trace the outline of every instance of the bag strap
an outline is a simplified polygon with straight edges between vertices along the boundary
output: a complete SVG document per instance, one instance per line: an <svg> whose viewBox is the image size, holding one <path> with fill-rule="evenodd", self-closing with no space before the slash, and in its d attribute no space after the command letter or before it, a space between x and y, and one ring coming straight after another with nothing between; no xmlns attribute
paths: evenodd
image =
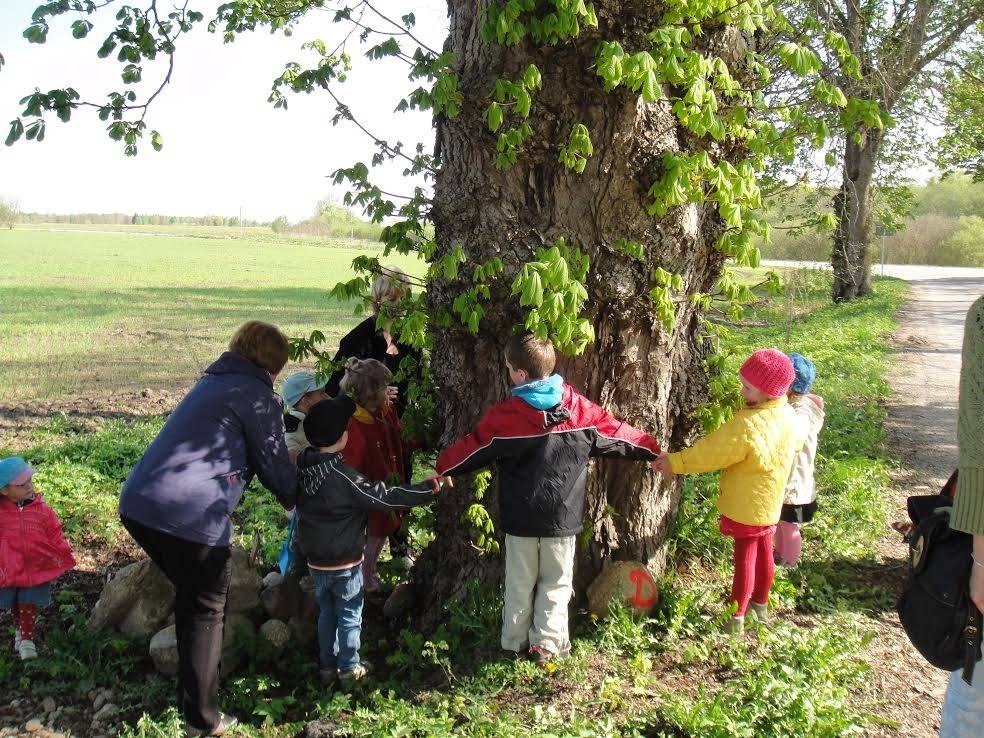
<svg viewBox="0 0 984 738"><path fill-rule="evenodd" d="M973 603L969 601L967 621L962 633L965 649L965 657L962 675L963 680L971 686L975 666L981 655L982 632L981 627L982 615Z"/></svg>

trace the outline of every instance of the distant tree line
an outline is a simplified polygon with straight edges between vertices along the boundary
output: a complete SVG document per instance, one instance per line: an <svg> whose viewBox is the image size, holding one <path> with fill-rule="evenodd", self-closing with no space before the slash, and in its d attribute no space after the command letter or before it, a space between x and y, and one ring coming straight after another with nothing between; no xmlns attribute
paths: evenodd
<svg viewBox="0 0 984 738"><path fill-rule="evenodd" d="M114 225L173 225L238 227L241 225L249 227L261 227L271 225L267 222L245 219L241 222L237 216L206 215L202 216L180 216L155 214L95 213L85 213L63 214L30 212L32 213L20 213L19 222L30 223L99 224Z"/></svg>
<svg viewBox="0 0 984 738"><path fill-rule="evenodd" d="M908 217L894 218L889 215L887 206L880 212L886 217L878 219L886 223L885 251L887 263L984 267L984 182L974 182L966 175L956 175L934 180L923 186L908 188L904 194L908 201ZM830 234L814 229L796 229L795 208L770 212L770 220L776 228L772 235L772 243L761 245L763 258L826 261L830 259ZM821 193L805 189L799 197L804 200L821 199ZM881 243L878 237L872 255L872 263L879 263Z"/></svg>

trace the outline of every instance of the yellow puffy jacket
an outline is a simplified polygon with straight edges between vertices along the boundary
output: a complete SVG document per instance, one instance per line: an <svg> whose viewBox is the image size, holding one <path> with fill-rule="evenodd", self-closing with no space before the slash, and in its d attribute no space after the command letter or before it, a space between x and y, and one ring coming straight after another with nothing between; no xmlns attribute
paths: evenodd
<svg viewBox="0 0 984 738"><path fill-rule="evenodd" d="M686 474L725 470L720 478L720 491L717 506L721 514L741 524L757 526L772 525L778 523L786 484L794 457L805 441L805 430L784 396L753 407L746 407L738 411L732 419L687 449L668 455L675 474Z"/></svg>

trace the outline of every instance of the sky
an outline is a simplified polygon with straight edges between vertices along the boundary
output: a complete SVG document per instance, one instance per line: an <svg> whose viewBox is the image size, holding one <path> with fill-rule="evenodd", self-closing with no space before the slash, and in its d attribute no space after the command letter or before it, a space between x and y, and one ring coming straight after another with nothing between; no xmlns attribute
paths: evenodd
<svg viewBox="0 0 984 738"><path fill-rule="evenodd" d="M282 214L293 222L311 216L318 201L330 196L340 201L344 189L331 183L331 172L361 160L368 163L375 150L366 135L347 122L332 127L335 103L325 91L290 97L287 110L275 109L267 100L272 82L289 60L311 65L317 56L300 48L303 42L321 38L332 48L346 29L324 11L313 12L286 37L259 30L227 44L202 26L179 40L172 79L147 114L148 129L161 131L164 150L155 153L147 136L137 157L124 157L122 145L109 139L93 108L77 110L67 125L50 116L43 143L20 141L11 147L3 146L10 121L21 113L20 99L37 88L74 87L84 100L103 102L108 91L122 88L116 58L98 59L95 52L114 23L115 7L106 8L87 39L74 40L69 29L73 17L64 16L52 25L45 45L30 44L21 35L40 0L1 0L0 5L0 51L7 62L0 72L0 197L15 200L24 212L105 212L181 215L237 215L266 222ZM403 63L389 60L370 62L355 38L348 45L354 68L347 81L335 87L339 96L374 134L388 140L402 140L411 149L420 140L430 152L434 137L429 113L394 113L394 106L410 86ZM447 29L445 0L415 0L416 34L432 48L441 48ZM385 191L412 194L415 182L403 177L403 165L389 165L373 177ZM154 88L165 75L165 61L144 66L144 85ZM380 0L374 5L396 17L407 11L407 2ZM216 0L192 0L191 4L211 19Z"/></svg>

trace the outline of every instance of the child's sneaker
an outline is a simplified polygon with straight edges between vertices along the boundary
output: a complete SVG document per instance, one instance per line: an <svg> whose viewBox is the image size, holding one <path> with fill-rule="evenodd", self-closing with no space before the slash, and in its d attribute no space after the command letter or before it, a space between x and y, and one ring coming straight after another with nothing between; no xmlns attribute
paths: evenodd
<svg viewBox="0 0 984 738"><path fill-rule="evenodd" d="M38 655L36 645L32 640L23 639L18 642L18 653L21 660L28 660L36 658Z"/></svg>
<svg viewBox="0 0 984 738"><path fill-rule="evenodd" d="M731 635L739 635L743 634L744 628L744 616L736 616L731 618L725 626L725 632Z"/></svg>
<svg viewBox="0 0 984 738"><path fill-rule="evenodd" d="M15 653L19 653L20 645L22 640L21 635L19 628L15 628L14 635L14 639L13 648Z"/></svg>
<svg viewBox="0 0 984 738"><path fill-rule="evenodd" d="M555 653L544 647L539 645L531 645L529 649L529 657L535 664L543 666L554 661L568 658L570 654L570 647L568 646L560 651Z"/></svg>
<svg viewBox="0 0 984 738"><path fill-rule="evenodd" d="M238 724L238 718L219 712L219 723L215 728L208 732L202 729L196 728L186 723L184 728L186 738L196 738L203 735L212 736L220 736L224 735Z"/></svg>
<svg viewBox="0 0 984 738"><path fill-rule="evenodd" d="M770 615L767 602L761 604L753 602L749 602L749 608L756 618L761 623L767 623L770 619Z"/></svg>
<svg viewBox="0 0 984 738"><path fill-rule="evenodd" d="M350 686L368 676L370 670L367 664L361 663L350 670L337 672L340 683L344 686Z"/></svg>

